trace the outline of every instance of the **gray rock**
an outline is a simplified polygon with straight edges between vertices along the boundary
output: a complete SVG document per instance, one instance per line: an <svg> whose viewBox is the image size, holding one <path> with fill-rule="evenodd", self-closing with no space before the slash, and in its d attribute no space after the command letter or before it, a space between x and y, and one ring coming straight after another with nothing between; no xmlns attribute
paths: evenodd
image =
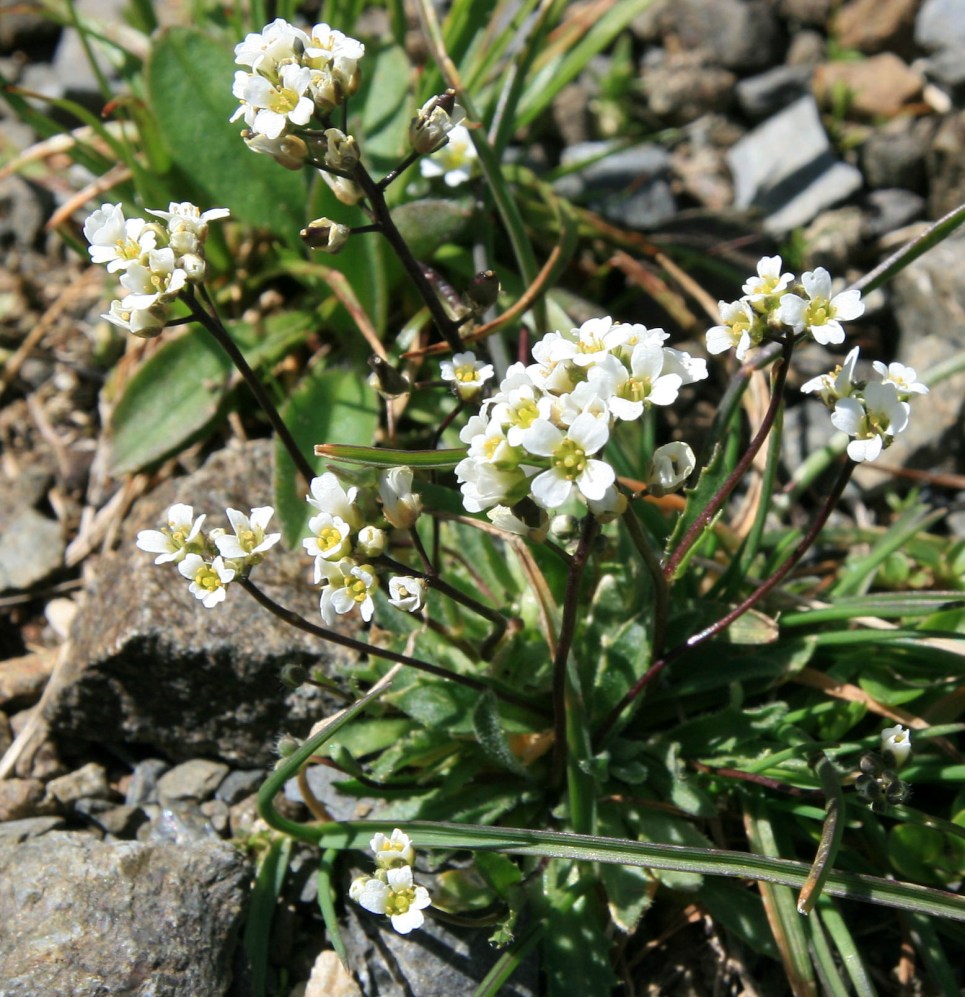
<svg viewBox="0 0 965 997"><path fill-rule="evenodd" d="M105 833L117 838L129 839L135 837L139 827L147 821L148 817L142 807L123 805L117 806L109 805L104 808L75 808L83 811L93 824Z"/></svg>
<svg viewBox="0 0 965 997"><path fill-rule="evenodd" d="M46 786L47 798L56 802L62 807L68 808L78 801L84 798L108 799L111 792L104 766L91 762L81 768L52 780Z"/></svg>
<svg viewBox="0 0 965 997"><path fill-rule="evenodd" d="M472 993L500 956L487 941L489 932L485 930L453 928L429 917L422 928L403 937L393 931L384 918L371 915L348 903L348 923L343 933L350 968L365 994L383 997L448 997ZM536 962L530 957L500 990L500 997L533 997L539 993Z"/></svg>
<svg viewBox="0 0 965 997"><path fill-rule="evenodd" d="M778 0L778 13L787 20L814 27L825 28L833 7L837 5L837 0Z"/></svg>
<svg viewBox="0 0 965 997"><path fill-rule="evenodd" d="M226 993L232 980L232 960L245 903L248 868L238 853L225 844L210 842L175 845L148 845L132 842L100 842L81 835L54 832L17 844L0 838L0 922L6 926L0 938L0 972L4 997L104 997L183 997L188 994L215 997Z"/></svg>
<svg viewBox="0 0 965 997"><path fill-rule="evenodd" d="M735 206L742 208L754 207L764 215L764 226L770 232L779 234L808 223L821 211L845 199L862 186L861 171L836 159L820 120L816 103L812 97L804 97L753 130L728 151L728 161L735 184Z"/></svg>
<svg viewBox="0 0 965 997"><path fill-rule="evenodd" d="M10 589L24 590L41 581L63 566L65 542L60 524L31 508L20 510L11 516L3 516L4 522L0 539L0 591Z"/></svg>
<svg viewBox="0 0 965 997"><path fill-rule="evenodd" d="M226 764L199 758L190 760L174 767L161 776L158 782L158 797L162 804L184 800L203 800L212 796L220 783L228 773L229 768Z"/></svg>
<svg viewBox="0 0 965 997"><path fill-rule="evenodd" d="M736 78L733 73L716 65L709 51L698 49L678 52L655 51L652 57L645 60L640 77L640 87L645 95L649 112L669 124L684 125L710 113L726 111L732 105Z"/></svg>
<svg viewBox="0 0 965 997"><path fill-rule="evenodd" d="M924 193L926 182L925 159L929 143L929 136L924 128L905 118L897 118L869 135L861 150L861 163L867 185L872 188L903 188L920 194Z"/></svg>
<svg viewBox="0 0 965 997"><path fill-rule="evenodd" d="M220 800L231 806L248 796L256 792L266 777L266 772L262 769L253 769L249 770L232 770L219 785L215 793L215 799Z"/></svg>
<svg viewBox="0 0 965 997"><path fill-rule="evenodd" d="M12 175L0 180L0 247L15 245L23 250L39 247L43 241L45 223L52 213L54 202L48 191L17 175Z"/></svg>
<svg viewBox="0 0 965 997"><path fill-rule="evenodd" d="M137 829L137 839L143 842L180 844L210 840L218 840L220 836L194 801L187 800L164 807L153 804L148 804L143 807L149 821Z"/></svg>
<svg viewBox="0 0 965 997"><path fill-rule="evenodd" d="M919 195L907 190L893 188L871 191L866 198L866 214L864 224L864 237L871 239L875 239L897 230L924 216L926 205L925 199Z"/></svg>
<svg viewBox="0 0 965 997"><path fill-rule="evenodd" d="M965 45L965 7L960 0L924 0L915 21L915 40L918 45L928 50L956 47Z"/></svg>
<svg viewBox="0 0 965 997"><path fill-rule="evenodd" d="M670 154L657 144L646 144L607 154L611 147L606 143L593 142L571 147L564 152L563 165L572 165L601 156L578 170L557 180L553 187L563 196L584 202L593 210L630 227L649 228L659 225L673 217L677 209L669 181Z"/></svg>
<svg viewBox="0 0 965 997"><path fill-rule="evenodd" d="M812 71L810 67L801 65L796 66L782 65L757 75L740 80L735 87L738 104L745 115L755 121L769 117L808 93Z"/></svg>
<svg viewBox="0 0 965 997"><path fill-rule="evenodd" d="M804 242L810 267L823 266L835 275L843 273L856 254L863 238L864 218L862 210L854 205L822 212L804 231Z"/></svg>
<svg viewBox="0 0 965 997"><path fill-rule="evenodd" d="M785 62L790 66L806 66L812 69L824 60L826 56L826 41L823 35L815 31L801 31L792 37Z"/></svg>
<svg viewBox="0 0 965 997"><path fill-rule="evenodd" d="M214 799L203 802L198 808L214 831L223 837L228 833L229 823L229 806L221 800Z"/></svg>
<svg viewBox="0 0 965 997"><path fill-rule="evenodd" d="M72 650L57 688L51 689L45 715L56 732L89 740L147 745L178 761L206 755L251 768L274 761L273 742L281 731L305 732L317 718L337 708L316 687L308 685L294 691L284 689L278 679L283 666L291 663L340 673L351 659L349 653L286 625L260 608L242 589L229 590L227 602L208 611L189 593L183 579L171 565L154 565L151 557L136 549L133 541L139 528L155 528L172 502L203 503L212 526L225 506L247 508L270 503L271 444L260 441L219 453L194 475L165 484L139 508L137 518L124 529L122 548L99 559L88 577L85 596L74 624ZM253 578L269 595L313 622L319 620L317 591L310 586L310 566L301 553L278 550L257 568Z"/></svg>
<svg viewBox="0 0 965 997"><path fill-rule="evenodd" d="M940 217L965 202L965 111L960 111L943 118L934 136L926 160L929 183L929 215L934 218Z"/></svg>
<svg viewBox="0 0 965 997"><path fill-rule="evenodd" d="M44 796L44 786L39 780L30 778L7 778L0 781L0 823L7 821L15 821L36 816L41 813Z"/></svg>
<svg viewBox="0 0 965 997"><path fill-rule="evenodd" d="M0 822L0 838L15 843L19 843L33 837L39 837L53 830L61 829L64 825L64 818L57 816L43 816Z"/></svg>
<svg viewBox="0 0 965 997"><path fill-rule="evenodd" d="M772 65L780 61L783 43L783 33L772 3L767 0L679 0L673 7L675 33L684 48L705 48L713 51L719 65L744 73Z"/></svg>
<svg viewBox="0 0 965 997"><path fill-rule="evenodd" d="M930 58L923 61L922 68L926 77L940 85L960 105L965 94L965 43L963 45L940 50Z"/></svg>
<svg viewBox="0 0 965 997"><path fill-rule="evenodd" d="M157 788L159 779L170 767L167 763L159 759L148 758L138 763L133 770L131 778L125 797L125 804L133 806L137 806L147 802L157 802Z"/></svg>

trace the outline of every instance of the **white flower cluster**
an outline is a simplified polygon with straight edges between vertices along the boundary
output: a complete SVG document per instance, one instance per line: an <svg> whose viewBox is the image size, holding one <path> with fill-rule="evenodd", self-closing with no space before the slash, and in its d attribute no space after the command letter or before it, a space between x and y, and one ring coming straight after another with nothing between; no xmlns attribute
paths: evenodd
<svg viewBox="0 0 965 997"><path fill-rule="evenodd" d="M826 269L819 267L802 275L800 284L796 284L793 273L783 272L781 256L763 257L758 263L756 276L749 279L743 286L744 295L736 301L718 303L722 323L713 327L706 334L707 350L712 354L721 354L735 347L737 359L743 360L748 350L759 345L768 337L783 336L789 331L796 335L806 335L823 345L841 344L846 337L841 322L859 317L865 311L859 290L852 289L833 295L830 275Z"/></svg>
<svg viewBox="0 0 965 997"><path fill-rule="evenodd" d="M279 541L280 533L265 533L274 512L272 507L257 507L247 515L229 507L226 512L233 534L221 528L202 533L205 514L195 517L193 507L185 504L176 504L167 509L165 526L160 530L145 530L138 533L136 547L156 555L154 564L175 563L181 575L190 581L189 591L207 608L212 608L225 600L227 585L239 575L246 576L251 567L261 562L265 553Z"/></svg>
<svg viewBox="0 0 965 997"><path fill-rule="evenodd" d="M421 911L432 903L427 890L414 882L411 866L415 859L415 852L410 838L398 829L394 829L389 837L379 832L371 839L370 846L374 853L377 869L373 876L360 876L351 883L349 897L369 912L388 916L393 928L402 935L422 926L425 918Z"/></svg>
<svg viewBox="0 0 965 997"><path fill-rule="evenodd" d="M301 541L305 551L314 558L314 581L324 584L320 600L320 612L325 623L331 627L338 615L346 614L357 608L364 621L370 621L374 612L374 595L379 585L377 569L370 562L385 553L389 541L388 530L367 524L359 503L374 504L374 496L361 496L357 487L345 489L333 473L327 472L312 480L307 501L318 513L308 522L312 535ZM413 471L406 467L396 467L380 474L378 491L382 506L382 513L389 527L407 529L412 528L421 512L421 499L412 489ZM389 603L401 611L418 612L425 603L426 583L424 578L416 576L395 576L389 579Z"/></svg>
<svg viewBox="0 0 965 997"><path fill-rule="evenodd" d="M859 350L856 346L847 355L842 365L805 383L801 389L804 393L816 393L831 411L831 421L834 427L852 437L847 447L848 456L855 462L874 461L908 425L912 396L928 393L928 387L917 381L914 369L898 363L887 365L876 360L872 365L882 380L869 382L854 379Z"/></svg>
<svg viewBox="0 0 965 997"><path fill-rule="evenodd" d="M680 387L706 378L706 362L664 345L668 333L640 325L618 323L607 317L590 320L566 333L551 332L533 346L534 364L512 364L497 391L463 429L460 437L468 446L468 456L455 468L468 512L491 510L488 517L505 530L532 536L532 527L520 521L509 508L529 497L543 510L555 511L573 497L586 504L593 514L605 520L622 513L627 500L616 488L614 470L601 456L615 422L639 419L649 406L668 406L676 400ZM687 444L675 443L660 448L651 456L651 483L664 492L680 486L693 470L695 460Z"/></svg>
<svg viewBox="0 0 965 997"><path fill-rule="evenodd" d="M307 32L278 17L260 33L251 33L235 47L235 62L250 69L236 71L232 92L241 104L229 120L244 119L249 132L247 140L256 151L286 157L292 156L292 147L283 140L292 127L306 127L316 111L324 116L357 90L360 82L358 63L364 54L365 45L322 22Z"/></svg>
<svg viewBox="0 0 965 997"><path fill-rule="evenodd" d="M82 231L90 244L89 251L93 263L106 264L109 273L121 271L120 284L129 292L124 299L112 301L109 312L102 316L112 323L142 338L152 338L160 333L168 319L170 305L188 284L202 282L205 272L204 246L210 221L227 217L229 209L218 208L202 212L194 204L171 202L167 211L148 209L148 213L161 219L164 224L139 218L125 218L121 204L104 204L87 218Z"/></svg>

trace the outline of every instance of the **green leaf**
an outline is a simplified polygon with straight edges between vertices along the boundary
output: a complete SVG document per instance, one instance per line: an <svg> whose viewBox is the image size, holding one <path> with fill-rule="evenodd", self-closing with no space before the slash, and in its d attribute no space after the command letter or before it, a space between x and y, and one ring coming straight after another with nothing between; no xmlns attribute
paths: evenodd
<svg viewBox="0 0 965 997"><path fill-rule="evenodd" d="M528 771L510 749L502 726L497 703L495 697L490 691L481 696L473 712L473 727L480 745L488 758L492 761L515 775L525 778L530 778Z"/></svg>
<svg viewBox="0 0 965 997"><path fill-rule="evenodd" d="M339 370L324 370L317 366L299 383L282 412L282 416L300 449L310 455L315 444L331 438L362 442L371 440L377 425L376 396L354 372ZM305 502L304 485L283 445L276 440L275 479L274 484L275 506L286 543L295 547L300 537L308 535L308 521L316 511Z"/></svg>
<svg viewBox="0 0 965 997"><path fill-rule="evenodd" d="M228 121L238 104L231 91L236 66L231 53L214 39L192 28L173 28L161 34L152 47L147 66L147 83L151 103L157 115L159 130L174 159L210 201L200 207L226 206L236 219L273 232L293 245L298 244L298 232L305 222L305 186L300 176L277 165L270 157L250 153L239 136L240 126Z"/></svg>
<svg viewBox="0 0 965 997"><path fill-rule="evenodd" d="M468 229L472 213L468 205L441 199L424 199L402 205L392 212L392 218L416 259L428 259L442 244L458 240Z"/></svg>
<svg viewBox="0 0 965 997"><path fill-rule="evenodd" d="M111 471L115 474L135 472L152 465L183 448L188 442L200 437L219 415L228 389L232 365L220 347L202 329L193 329L163 344L157 352L147 360L127 383L111 417L112 448Z"/></svg>

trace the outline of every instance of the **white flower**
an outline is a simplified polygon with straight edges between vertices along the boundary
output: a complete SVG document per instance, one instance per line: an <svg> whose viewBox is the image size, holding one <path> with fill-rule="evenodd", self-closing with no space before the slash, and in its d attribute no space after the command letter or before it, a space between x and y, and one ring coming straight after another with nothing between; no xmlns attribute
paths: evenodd
<svg viewBox="0 0 965 997"><path fill-rule="evenodd" d="M695 383L708 377L707 362L704 358L694 357L687 352L664 346L664 371L668 374L676 374L680 376L682 385L687 385Z"/></svg>
<svg viewBox="0 0 965 997"><path fill-rule="evenodd" d="M327 582L320 599L320 612L326 624L331 626L335 621L336 615L345 615L357 607L366 623L374 615L374 602L372 596L378 586L378 580L372 565L359 565L350 558L344 558L336 563L317 558L316 569Z"/></svg>
<svg viewBox="0 0 965 997"><path fill-rule="evenodd" d="M83 232L90 245L89 252L92 262L107 265L108 273L126 269L133 263L142 261L156 246L156 231L142 218L125 219L122 206L120 203L114 205L104 204L90 215L85 222Z"/></svg>
<svg viewBox="0 0 965 997"><path fill-rule="evenodd" d="M281 67L277 84L263 76L236 72L233 94L242 102L230 120L235 120L243 115L246 123L255 133L262 133L270 139L277 139L288 127L289 123L299 126L307 125L311 118L315 107L313 100L306 95L312 76L311 69L293 64L287 64Z"/></svg>
<svg viewBox="0 0 965 997"><path fill-rule="evenodd" d="M706 332L706 344L708 352L714 355L721 354L735 347L737 359L743 361L748 350L760 340L761 329L759 317L744 298L731 302L718 301L722 324L713 327Z"/></svg>
<svg viewBox="0 0 965 997"><path fill-rule="evenodd" d="M899 724L893 727L884 729L881 733L881 750L883 754L890 755L896 769L901 769L911 754L911 731Z"/></svg>
<svg viewBox="0 0 965 997"><path fill-rule="evenodd" d="M108 313L102 313L102 318L132 334L145 339L154 338L162 332L169 317L169 309L167 303L155 302L146 308L133 308L128 306L126 300L112 300Z"/></svg>
<svg viewBox="0 0 965 997"><path fill-rule="evenodd" d="M407 934L424 923L424 915L420 912L432 903L426 888L414 884L411 867L406 865L381 871L386 880L374 876L353 882L349 895L362 907L370 912L389 916L393 928L401 934Z"/></svg>
<svg viewBox="0 0 965 997"><path fill-rule="evenodd" d="M420 173L427 178L442 177L447 186L455 187L468 181L471 177L476 166L478 157L468 129L463 124L458 124L450 131L447 143L430 158L425 158L420 161Z"/></svg>
<svg viewBox="0 0 965 997"><path fill-rule="evenodd" d="M421 610L425 602L426 592L426 581L422 578L411 576L396 576L389 579L389 604L402 611L413 613Z"/></svg>
<svg viewBox="0 0 965 997"><path fill-rule="evenodd" d="M892 383L869 383L865 388L863 398L853 396L840 399L836 402L831 418L832 425L853 437L847 448L849 457L856 462L875 460L896 434L902 431L907 425L910 406L899 399L896 386Z"/></svg>
<svg viewBox="0 0 965 997"><path fill-rule="evenodd" d="M441 360L441 376L444 381L451 382L455 391L461 399L468 400L477 395L485 383L494 376L494 369L492 365L477 359L472 351L453 354L452 360Z"/></svg>
<svg viewBox="0 0 965 997"><path fill-rule="evenodd" d="M793 279L793 273L781 273L782 261L780 256L764 257L757 264L757 276L749 279L742 287L748 301L752 303L761 302L770 297L781 294L789 285Z"/></svg>
<svg viewBox="0 0 965 997"><path fill-rule="evenodd" d="M330 111L358 89L361 77L357 62L364 56L365 49L363 44L324 23L313 26L301 62L312 70L311 89L312 98L322 111Z"/></svg>
<svg viewBox="0 0 965 997"><path fill-rule="evenodd" d="M189 590L207 608L212 608L226 598L226 585L234 579L236 573L233 569L226 567L221 556L217 557L210 563L196 553L188 553L178 565L178 570L183 576L192 581Z"/></svg>
<svg viewBox="0 0 965 997"><path fill-rule="evenodd" d="M591 456L603 448L610 435L605 423L586 412L577 417L565 433L547 420L537 419L524 435L524 446L530 453L549 458L550 466L535 477L531 484L532 497L537 504L548 510L554 509L566 503L575 488L587 500L602 501L608 487L615 482L615 473L610 465Z"/></svg>
<svg viewBox="0 0 965 997"><path fill-rule="evenodd" d="M681 442L671 442L656 449L651 460L647 476L648 489L652 495L659 497L677 489L690 477L696 466L696 459L688 444Z"/></svg>
<svg viewBox="0 0 965 997"><path fill-rule="evenodd" d="M377 865L385 869L401 865L412 865L415 860L415 850L409 836L396 827L389 836L379 832L374 835L370 842L370 847L374 853Z"/></svg>
<svg viewBox="0 0 965 997"><path fill-rule="evenodd" d="M875 370L881 377L884 383L891 383L895 384L903 401L912 394L926 394L930 391L925 384L917 381L916 371L912 368L901 364L897 362L893 362L887 365L879 361L873 361L873 366Z"/></svg>
<svg viewBox="0 0 965 997"><path fill-rule="evenodd" d="M463 504L468 512L480 512L499 504L511 504L521 497L526 484L526 474L520 469L505 469L490 463L486 463L472 457L467 457L456 466L455 471L457 479L460 483L463 496Z"/></svg>
<svg viewBox="0 0 965 997"><path fill-rule="evenodd" d="M490 415L490 425L497 426L505 432L505 438L510 446L515 447L520 445L523 433L537 418L550 418L552 402L550 398L543 395L529 380L523 371L526 381L507 388L508 376L500 390L491 400ZM460 434L460 438L469 444L470 439ZM467 428L474 423L470 420Z"/></svg>
<svg viewBox="0 0 965 997"><path fill-rule="evenodd" d="M845 332L839 321L857 318L864 313L865 307L860 298L860 291L853 289L844 291L832 297L831 277L826 269L819 267L812 272L803 273L801 280L808 299L793 293L786 293L781 300L779 315L782 322L792 327L795 333L807 332L821 345L841 344L844 340Z"/></svg>
<svg viewBox="0 0 965 997"><path fill-rule="evenodd" d="M167 211L147 209L149 213L164 220L168 230L170 247L176 255L198 254L208 234L208 222L215 220L219 220L229 216L231 212L226 208L213 208L203 212L191 202L170 202Z"/></svg>
<svg viewBox="0 0 965 997"><path fill-rule="evenodd" d="M326 472L310 481L310 495L306 497L307 502L316 509L342 519L354 530L362 526L362 518L356 504L357 488L351 486L346 492L333 472Z"/></svg>
<svg viewBox="0 0 965 997"><path fill-rule="evenodd" d="M843 363L830 372L811 379L801 386L802 393L817 393L825 405L832 408L838 399L848 397L854 393L856 385L854 374L859 354L859 347L854 347L847 355Z"/></svg>
<svg viewBox="0 0 965 997"><path fill-rule="evenodd" d="M235 535L225 534L215 539L218 552L226 559L239 559L251 564L260 563L262 554L280 541L281 533L266 534L265 530L274 513L274 508L267 506L252 509L248 517L238 510L227 508L226 513Z"/></svg>
<svg viewBox="0 0 965 997"><path fill-rule="evenodd" d="M676 399L683 379L678 373L664 373L665 348L655 343L642 343L634 347L631 355L629 372L618 360L608 364L601 364L589 371L590 382L612 377L612 391L607 402L609 410L614 417L623 420L634 420L641 416L645 407L652 405L664 406L672 404Z"/></svg>
<svg viewBox="0 0 965 997"><path fill-rule="evenodd" d="M162 249L153 249L148 253L146 263L136 262L127 267L120 279L120 284L132 293L124 300L124 307L134 310L146 310L159 303L165 304L173 300L186 285L187 276L184 270L177 267L175 255L172 249L167 247Z"/></svg>
<svg viewBox="0 0 965 997"><path fill-rule="evenodd" d="M392 526L401 529L408 529L414 526L422 510L422 498L412 490L413 473L410 467L396 467L380 473L378 487L385 517Z"/></svg>
<svg viewBox="0 0 965 997"><path fill-rule="evenodd" d="M167 526L159 530L145 530L138 533L135 546L144 551L157 554L154 563L181 562L198 538L205 516L201 515L195 518L192 506L184 504L173 504L167 511L166 516Z"/></svg>
<svg viewBox="0 0 965 997"><path fill-rule="evenodd" d="M310 556L326 561L337 561L349 554L351 550L351 528L341 517L322 512L311 518L308 525L313 535L302 540L303 547ZM321 568L316 560L315 575L315 584L319 583L323 576Z"/></svg>
<svg viewBox="0 0 965 997"><path fill-rule="evenodd" d="M244 41L235 45L235 64L246 66L265 75L273 74L280 64L297 61L296 46L303 48L309 43L306 34L281 18L276 18L273 22L265 27L261 33L249 33Z"/></svg>

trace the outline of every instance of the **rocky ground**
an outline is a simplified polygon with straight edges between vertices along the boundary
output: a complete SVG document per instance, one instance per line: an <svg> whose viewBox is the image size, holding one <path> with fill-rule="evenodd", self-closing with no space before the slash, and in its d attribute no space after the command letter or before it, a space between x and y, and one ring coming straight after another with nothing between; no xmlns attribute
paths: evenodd
<svg viewBox="0 0 965 997"><path fill-rule="evenodd" d="M188 592L171 590L131 541L138 528L153 527L168 504L203 495L209 506L268 502L270 447L225 427L222 449L202 465L201 451L189 451L151 476L116 481L106 474L102 392L112 346L97 318L105 300L104 280L43 227L77 185L65 158L62 169L0 180L0 361L0 997L247 994L251 980L240 947L252 867L229 840L248 834L256 819L254 795L273 759L273 741L286 729L301 734L333 705L313 687L285 688L278 677L284 664L336 666L341 655L253 613L200 614ZM711 236L723 222L755 244L792 246L803 260L853 278L965 200L965 0L658 0L615 50L563 91L526 154L546 167L592 159L627 126L659 136L567 174L558 189L616 223L712 252ZM439 927L404 941L347 912L354 979L345 977L327 952L314 895L313 856L298 854L271 941L271 981L284 994L468 994L495 958L482 939ZM858 328L863 345L923 370L965 349L965 239L957 237L924 257L868 300L869 313ZM893 471L864 470L855 502L908 469L961 511L965 375L934 390L929 411L882 461ZM97 106L99 100L75 35L28 15L4 14L0 22L0 72L26 87ZM701 969L716 963L672 946L641 994L719 993ZM831 430L797 406L788 412L788 428L801 457L825 442ZM0 118L0 163L37 138L10 114ZM303 559L297 553L275 560L266 588L297 592ZM357 813L356 804L323 785L316 790L337 817ZM538 990L532 971L504 992L523 995ZM294 786L286 803L292 815L305 814ZM827 370L831 358L815 351L814 371ZM121 373L138 359L134 348L119 360ZM315 596L304 591L305 615L316 613ZM89 12L104 15L106 0L91 1ZM948 520L965 534L965 513Z"/></svg>

